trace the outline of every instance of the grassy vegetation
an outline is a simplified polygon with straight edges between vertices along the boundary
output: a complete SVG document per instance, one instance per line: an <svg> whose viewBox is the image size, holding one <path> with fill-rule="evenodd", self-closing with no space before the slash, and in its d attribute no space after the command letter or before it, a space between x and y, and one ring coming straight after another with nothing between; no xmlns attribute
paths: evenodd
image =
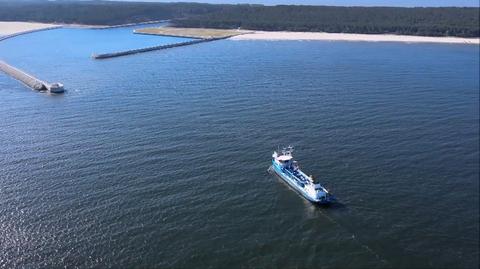
<svg viewBox="0 0 480 269"><path fill-rule="evenodd" d="M172 19L175 26L180 27L242 29L278 31L310 31L378 34L397 34L412 35L476 37L480 36L479 8L408 8L386 7L339 7L317 6L289 6L285 5L275 6L249 5L218 5L194 3L174 3L91 1L42 1L38 0L14 1L4 1L0 2L0 20L7 21L25 21L109 25L121 24L155 20Z"/></svg>
<svg viewBox="0 0 480 269"><path fill-rule="evenodd" d="M160 35L173 36L193 38L209 39L210 38L220 38L229 37L241 34L246 31L228 30L217 29L199 28L188 28L166 27L158 27L156 28L147 28L139 29L135 30L135 33L145 34Z"/></svg>

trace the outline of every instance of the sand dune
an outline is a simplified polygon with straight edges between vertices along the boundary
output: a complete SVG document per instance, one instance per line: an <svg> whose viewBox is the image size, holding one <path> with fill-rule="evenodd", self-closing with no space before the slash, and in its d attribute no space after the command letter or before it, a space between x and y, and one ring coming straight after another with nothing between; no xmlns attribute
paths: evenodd
<svg viewBox="0 0 480 269"><path fill-rule="evenodd" d="M229 39L236 40L311 40L338 41L359 41L382 42L400 42L415 43L419 42L428 43L446 43L469 44L480 44L480 38L470 38L448 37L434 37L418 36L396 35L361 34L333 33L309 32L287 32L281 31L277 32L255 31L251 33L235 36Z"/></svg>

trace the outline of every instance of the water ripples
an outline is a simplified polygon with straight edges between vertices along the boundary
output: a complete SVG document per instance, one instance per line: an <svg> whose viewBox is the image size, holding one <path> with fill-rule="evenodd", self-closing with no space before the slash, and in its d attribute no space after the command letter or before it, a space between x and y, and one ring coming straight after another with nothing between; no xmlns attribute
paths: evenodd
<svg viewBox="0 0 480 269"><path fill-rule="evenodd" d="M434 268L441 266L472 268L478 263L479 250L472 238L478 238L478 119L478 74L477 50L469 46L334 42L303 42L223 41L102 61L91 61L89 53L169 41L158 37L138 38L122 30L109 32L109 38L118 38L118 44L112 47L98 31L64 29L44 32L0 43L2 57L42 77L63 81L68 90L64 96L55 97L34 93L6 77L0 75L0 207L0 267L270 267ZM303 200L277 178L267 173L271 151L279 145L295 144L297 157L306 172L317 176L339 197L339 203L329 208L317 207ZM66 52L47 46L32 52L30 42L43 43L55 38ZM44 66L61 55L64 65ZM71 34L78 43L65 42Z"/></svg>

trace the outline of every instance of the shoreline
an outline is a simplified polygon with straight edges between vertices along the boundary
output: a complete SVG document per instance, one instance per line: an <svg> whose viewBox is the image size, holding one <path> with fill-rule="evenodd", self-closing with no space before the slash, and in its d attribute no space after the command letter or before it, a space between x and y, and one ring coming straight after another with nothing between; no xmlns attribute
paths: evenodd
<svg viewBox="0 0 480 269"><path fill-rule="evenodd" d="M163 23L167 23L171 20L159 20L155 21L148 21L135 23L131 23L115 25L97 25L77 24L60 24L63 26L68 28L72 28L93 29L100 29L98 30L126 27L137 26L155 24Z"/></svg>
<svg viewBox="0 0 480 269"><path fill-rule="evenodd" d="M248 40L253 41L257 40L262 41L282 41L286 40L295 41L341 41L364 42L392 42L415 43L434 43L455 44L480 45L480 38L444 37L418 36L383 34L364 34L342 33L308 32L267 31L263 31L243 30L242 33L228 38L230 40L241 41ZM116 25L93 25L71 24L54 24L31 22L7 21L0 21L0 41L17 36L34 32L65 27L66 28L106 29L154 24L168 22L168 20L161 20L159 21L149 21L145 22ZM206 28L178 28L181 29L194 29L204 31L209 30ZM222 31L233 31L230 29L226 29ZM219 32L223 29L215 29Z"/></svg>
<svg viewBox="0 0 480 269"><path fill-rule="evenodd" d="M108 29L126 27L165 23L170 20L159 20L157 21L149 21L136 23L132 23L117 25L96 25L74 24L50 23L27 22L17 21L0 21L0 39L5 39L19 35L26 34L38 31L54 29L61 28L72 28L95 29Z"/></svg>
<svg viewBox="0 0 480 269"><path fill-rule="evenodd" d="M8 21L0 21L0 36L3 37L16 35L20 34L27 33L34 31L44 30L61 27L62 25L57 24L43 23L30 22Z"/></svg>
<svg viewBox="0 0 480 269"><path fill-rule="evenodd" d="M0 21L0 41L1 41L18 36L22 35L36 32L50 30L64 27L62 25L52 24L39 23L25 22L6 22Z"/></svg>
<svg viewBox="0 0 480 269"><path fill-rule="evenodd" d="M262 31L252 31L252 33L248 33L228 38L231 40L243 41L248 40L252 41L256 40L269 41L281 41L285 40L298 41L343 41L366 42L392 42L415 43L442 43L457 44L480 45L480 38L443 37L418 36L382 34L362 34L340 33L310 32Z"/></svg>
<svg viewBox="0 0 480 269"><path fill-rule="evenodd" d="M186 38L201 39L223 39L247 33L254 33L250 32L241 30L216 29L206 28L192 28L170 27L154 27L152 28L144 28L136 29L132 32L135 34L153 35L162 36L166 36Z"/></svg>

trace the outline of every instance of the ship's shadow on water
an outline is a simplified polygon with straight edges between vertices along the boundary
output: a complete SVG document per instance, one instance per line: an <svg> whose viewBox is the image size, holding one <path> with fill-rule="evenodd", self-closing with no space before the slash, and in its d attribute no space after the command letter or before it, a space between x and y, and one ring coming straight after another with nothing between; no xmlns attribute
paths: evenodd
<svg viewBox="0 0 480 269"><path fill-rule="evenodd" d="M348 210L347 205L337 200L336 200L329 204L321 204L311 203L316 209L333 210Z"/></svg>
<svg viewBox="0 0 480 269"><path fill-rule="evenodd" d="M339 201L335 201L329 204L323 204L313 203L307 200L302 198L305 206L305 210L308 211L309 214L313 214L318 217L323 217L329 219L330 221L337 222L332 219L330 219L334 216L338 216L338 214L342 214L347 212L350 210L347 206L347 205Z"/></svg>

